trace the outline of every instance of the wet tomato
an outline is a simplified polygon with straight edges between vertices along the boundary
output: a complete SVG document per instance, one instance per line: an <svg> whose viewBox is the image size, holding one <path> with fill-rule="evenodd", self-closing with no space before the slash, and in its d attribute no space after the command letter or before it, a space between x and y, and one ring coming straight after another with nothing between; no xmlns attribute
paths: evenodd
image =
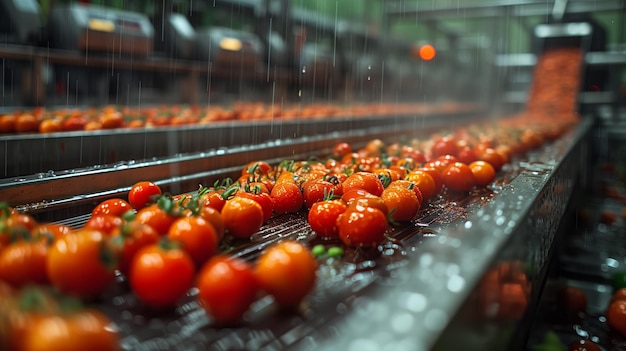
<svg viewBox="0 0 626 351"><path fill-rule="evenodd" d="M242 197L235 197L228 200L224 206L221 213L222 219L224 223L225 231L229 234L237 238L249 238L260 229L263 223L264 216L262 207L255 201L251 199Z"/></svg>
<svg viewBox="0 0 626 351"><path fill-rule="evenodd" d="M471 163L470 162L469 167L471 171L474 176L475 184L480 187L485 187L492 183L495 179L495 174L496 176L495 170L491 164L487 162L483 161L475 161Z"/></svg>
<svg viewBox="0 0 626 351"><path fill-rule="evenodd" d="M82 230L69 233L55 241L49 250L47 260L47 268L48 276L52 284L62 292L79 297L93 297L102 292L114 281L116 267L114 255L106 243L106 237L102 232L91 230Z"/></svg>
<svg viewBox="0 0 626 351"><path fill-rule="evenodd" d="M214 226L201 217L189 216L191 217L182 217L176 220L170 227L168 231L168 236L170 240L182 243L182 248L188 253L195 263L198 268L209 258L217 253L219 238Z"/></svg>
<svg viewBox="0 0 626 351"><path fill-rule="evenodd" d="M36 226L31 232L33 240L39 240L51 243L55 240L71 232L71 228L68 226L56 223L43 223Z"/></svg>
<svg viewBox="0 0 626 351"><path fill-rule="evenodd" d="M315 179L304 182L302 185L303 197L305 206L310 209L315 202L321 201L335 193L336 186L332 183L328 181L321 179Z"/></svg>
<svg viewBox="0 0 626 351"><path fill-rule="evenodd" d="M291 213L296 213L301 209L304 203L304 197L297 183L294 181L284 180L286 181L277 181L270 193L273 201L273 209L276 214Z"/></svg>
<svg viewBox="0 0 626 351"><path fill-rule="evenodd" d="M251 266L243 260L237 258L218 255L209 259L199 272L197 280L198 298L202 306L213 319L220 324L231 324L241 319L243 315L256 298L259 290L259 283L255 275Z"/></svg>
<svg viewBox="0 0 626 351"><path fill-rule="evenodd" d="M255 192L255 190L245 191L241 190L236 193L235 197L241 197L248 198L258 203L261 207L263 211L263 221L266 222L272 217L273 213L273 200L269 193L261 191Z"/></svg>
<svg viewBox="0 0 626 351"><path fill-rule="evenodd" d="M328 201L320 201L313 204L308 213L308 222L311 228L319 237L328 238L338 238L337 217L347 209L347 205L341 200L330 200Z"/></svg>
<svg viewBox="0 0 626 351"><path fill-rule="evenodd" d="M412 220L419 210L421 203L416 194L412 188L414 185L409 182L398 181L396 182L392 182L382 193L381 197L389 210L389 217L396 222L406 222Z"/></svg>
<svg viewBox="0 0 626 351"><path fill-rule="evenodd" d="M224 191L222 191L212 190L203 195L204 205L204 206L211 207L217 210L217 211L221 211L226 201L226 199L223 194L224 194Z"/></svg>
<svg viewBox="0 0 626 351"><path fill-rule="evenodd" d="M195 266L191 257L178 244L162 239L159 244L150 245L143 248L137 253L131 263L129 274L131 288L137 297L147 305L156 308L166 308L171 307L184 296L188 289L192 287L195 274Z"/></svg>
<svg viewBox="0 0 626 351"><path fill-rule="evenodd" d="M347 210L338 217L337 224L339 237L345 245L355 247L374 247L383 242L387 225L387 219L385 214L380 210L374 207L364 206L357 201L350 205Z"/></svg>
<svg viewBox="0 0 626 351"><path fill-rule="evenodd" d="M443 181L442 176L440 171L435 168L429 167L421 167L423 168L419 168L419 170L427 173L432 176L434 183L435 181L435 194L439 194L441 191L443 187Z"/></svg>
<svg viewBox="0 0 626 351"><path fill-rule="evenodd" d="M433 197L436 193L437 189L437 185L431 175L425 171L421 170L414 170L405 176L405 180L412 182L420 191L424 200L427 201Z"/></svg>
<svg viewBox="0 0 626 351"><path fill-rule="evenodd" d="M101 214L97 215L92 215L89 219L84 225L84 229L88 229L95 230L99 231L105 234L109 234L115 229L119 227L123 224L123 219L117 216L108 214Z"/></svg>
<svg viewBox="0 0 626 351"><path fill-rule="evenodd" d="M474 187L475 183L474 176L469 166L460 162L456 162L451 164L446 168L442 174L443 183L450 191L465 192L470 191Z"/></svg>
<svg viewBox="0 0 626 351"><path fill-rule="evenodd" d="M285 240L268 247L261 255L258 260L256 265L255 274L260 283L261 288L274 297L275 301L282 307L287 308L297 308L301 302L312 290L316 282L317 274L317 262L309 249L297 241L289 240Z"/></svg>
<svg viewBox="0 0 626 351"><path fill-rule="evenodd" d="M373 195L379 196L383 193L384 187L382 181L378 178L376 174L368 172L357 172L347 177L342 184L342 188L344 193L354 189L361 189L365 190Z"/></svg>
<svg viewBox="0 0 626 351"><path fill-rule="evenodd" d="M92 215L108 214L109 215L122 216L127 212L133 210L133 208L126 200L119 198L111 198L113 199L108 199L101 202L92 210Z"/></svg>
<svg viewBox="0 0 626 351"><path fill-rule="evenodd" d="M128 194L128 201L132 207L138 210L143 208L152 203L156 202L156 198L162 194L162 191L158 185L152 182L148 181L142 181L134 184L131 188Z"/></svg>

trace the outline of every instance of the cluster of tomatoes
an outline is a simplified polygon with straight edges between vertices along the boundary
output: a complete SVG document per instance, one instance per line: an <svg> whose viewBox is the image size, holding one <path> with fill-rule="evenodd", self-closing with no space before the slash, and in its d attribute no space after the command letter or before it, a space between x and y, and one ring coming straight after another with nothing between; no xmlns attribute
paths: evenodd
<svg viewBox="0 0 626 351"><path fill-rule="evenodd" d="M47 110L43 108L36 108L29 111L17 111L7 114L0 114L0 134L17 133L48 133L74 131L86 131L121 128L143 128L200 124L208 124L220 121L247 120L267 120L278 118L285 120L299 118L357 117L361 116L402 115L449 113L462 111L468 107L461 104L451 103L434 105L416 104L388 104L384 103L356 105L352 106L332 104L291 105L289 106L249 102L238 102L229 107L215 106L204 108L197 106L165 106L138 108L107 106L100 108Z"/></svg>
<svg viewBox="0 0 626 351"><path fill-rule="evenodd" d="M318 238L349 247L377 248L386 238L389 227L414 220L421 207L445 192L465 192L491 184L498 171L515 154L541 145L546 140L556 136L554 130L531 129L517 130L513 123L502 130L484 126L459 130L455 134L435 135L426 140L414 140L404 145L374 139L357 151L345 143L337 143L331 156L324 160L286 161L274 166L259 160L245 166L237 180L226 179L192 193L173 195L163 194L161 188L153 182L143 181L133 185L125 198L112 198L97 204L86 223L79 230L52 223L38 223L29 215L15 212L7 206L2 209L0 221L0 280L15 289L33 285L52 287L55 291L87 301L97 301L116 280L116 273L125 278L130 289L142 304L157 310L171 308L195 286L198 290L197 299L216 324L231 325L240 321L253 302L264 294L272 296L277 305L287 309L297 309L316 284L318 263L312 250L300 241L284 240L269 245L255 261L251 262L226 254L221 245L250 240L270 218L288 213L306 213L309 225ZM11 326L8 341L16 341L19 328ZM62 348L63 336L56 341L48 340L47 345ZM559 133L565 130L562 123Z"/></svg>

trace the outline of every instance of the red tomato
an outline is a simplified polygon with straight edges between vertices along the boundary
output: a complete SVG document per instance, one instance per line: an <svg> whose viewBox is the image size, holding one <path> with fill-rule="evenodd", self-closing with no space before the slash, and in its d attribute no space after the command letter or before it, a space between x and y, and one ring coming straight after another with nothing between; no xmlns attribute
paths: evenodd
<svg viewBox="0 0 626 351"><path fill-rule="evenodd" d="M443 187L443 181L442 177L441 172L435 168L429 167L423 167L418 170L420 170L429 174L433 179L435 183L435 193L433 194L439 194L441 191Z"/></svg>
<svg viewBox="0 0 626 351"><path fill-rule="evenodd" d="M354 204L349 206L347 210L339 216L337 220L338 232L340 238L345 245L355 247L363 246L374 247L383 242L385 236L385 232L387 228L387 219L384 213L380 210L376 208L360 205L357 200Z"/></svg>
<svg viewBox="0 0 626 351"><path fill-rule="evenodd" d="M92 297L104 291L114 280L116 266L114 262L112 251L107 247L104 234L98 231L90 230L82 230L69 233L55 241L48 253L47 266L48 277L53 285L62 292L80 297Z"/></svg>
<svg viewBox="0 0 626 351"><path fill-rule="evenodd" d="M124 225L115 229L111 234L112 240L115 250L119 252L118 254L119 258L118 269L122 274L127 275L129 270L130 265L136 253L142 248L146 246L158 243L160 235L157 231L150 226L136 221L132 221Z"/></svg>
<svg viewBox="0 0 626 351"><path fill-rule="evenodd" d="M491 164L484 161L475 161L468 165L471 171L474 176L475 184L480 187L485 187L492 183L495 179L495 174L496 176L495 170Z"/></svg>
<svg viewBox="0 0 626 351"><path fill-rule="evenodd" d="M104 214L100 214L90 217L84 226L84 230L85 229L97 230L105 234L109 234L115 229L119 227L123 224L122 218L114 215Z"/></svg>
<svg viewBox="0 0 626 351"><path fill-rule="evenodd" d="M504 164L505 160L503 156L498 153L495 149L491 148L486 148L486 149L478 153L477 158L479 160L487 162L491 164L496 172L500 170Z"/></svg>
<svg viewBox="0 0 626 351"><path fill-rule="evenodd" d="M165 235L168 231L170 226L177 218L167 213L157 205L154 204L143 208L139 210L135 218L137 222L149 225L155 229L160 235Z"/></svg>
<svg viewBox="0 0 626 351"><path fill-rule="evenodd" d="M166 308L172 306L184 296L193 283L195 274L195 265L189 254L173 242L162 241L161 243L144 247L136 254L131 264L129 274L131 288L138 298L149 306L157 308Z"/></svg>
<svg viewBox="0 0 626 351"><path fill-rule="evenodd" d="M228 200L224 206L221 213L225 229L227 233L237 238L249 238L260 229L263 223L264 216L262 208L256 201L242 197L235 197Z"/></svg>
<svg viewBox="0 0 626 351"><path fill-rule="evenodd" d="M36 226L31 232L32 238L35 240L41 240L46 242L51 243L55 240L65 235L71 231L70 227L65 225L54 223L44 223Z"/></svg>
<svg viewBox="0 0 626 351"><path fill-rule="evenodd" d="M49 281L46 268L47 264L48 247L46 242L40 241L17 241L10 244L0 252L0 280L4 281L15 287L21 287L27 284L47 284Z"/></svg>
<svg viewBox="0 0 626 351"><path fill-rule="evenodd" d="M474 176L469 166L460 162L456 162L449 165L442 174L443 183L449 190L461 192L465 192L470 191L474 187L475 183Z"/></svg>
<svg viewBox="0 0 626 351"><path fill-rule="evenodd" d="M440 156L449 155L456 156L458 152L458 148L457 143L454 139L448 137L444 137L436 141L433 145L431 149L432 156L435 158Z"/></svg>
<svg viewBox="0 0 626 351"><path fill-rule="evenodd" d="M304 198L301 190L297 183L293 181L285 180L287 181L277 181L270 193L273 201L273 209L276 214L291 213L297 213L302 207L304 202Z"/></svg>
<svg viewBox="0 0 626 351"><path fill-rule="evenodd" d="M117 198L111 198L103 201L96 206L92 211L92 216L95 215L105 214L118 216L118 217L123 215L127 212L133 210L133 208L128 202L123 199Z"/></svg>
<svg viewBox="0 0 626 351"><path fill-rule="evenodd" d="M342 184L343 192L345 193L353 189L362 189L374 195L379 196L381 195L384 189L383 183L381 181L374 173L366 172L357 172L347 177L347 178Z"/></svg>
<svg viewBox="0 0 626 351"><path fill-rule="evenodd" d="M429 200L434 196L437 190L437 185L431 175L425 171L421 170L414 170L405 176L405 180L412 182L421 192L423 199Z"/></svg>
<svg viewBox="0 0 626 351"><path fill-rule="evenodd" d="M130 190L128 194L128 201L132 207L138 210L143 208L152 203L156 202L156 198L162 194L160 187L156 184L152 182L148 181L142 181L133 185Z"/></svg>
<svg viewBox="0 0 626 351"><path fill-rule="evenodd" d="M343 142L336 144L333 148L333 155L336 159L340 159L347 155L352 153L352 149L350 145L348 143Z"/></svg>
<svg viewBox="0 0 626 351"><path fill-rule="evenodd" d="M457 157L459 161L469 165L471 163L477 160L477 156L475 150L469 147L470 146L465 146L458 151Z"/></svg>
<svg viewBox="0 0 626 351"><path fill-rule="evenodd" d="M281 306L287 308L296 308L301 302L312 290L315 284L317 275L317 262L308 248L304 247L301 243L291 240L285 240L270 246L261 254L256 265L255 273L260 283L261 288L273 296L276 302Z"/></svg>
<svg viewBox="0 0 626 351"><path fill-rule="evenodd" d="M259 283L251 267L244 261L237 258L220 255L211 258L202 268L198 276L197 283L198 291L198 298L204 309L220 324L230 324L239 320L256 298L259 288Z"/></svg>
<svg viewBox="0 0 626 351"><path fill-rule="evenodd" d="M336 186L330 182L325 180L319 179L315 179L304 182L302 185L303 197L305 206L310 209L314 203L324 200L326 196L327 197L334 193Z"/></svg>
<svg viewBox="0 0 626 351"><path fill-rule="evenodd" d="M618 332L623 336L626 336L626 300L616 300L611 302L606 312L607 323L610 327Z"/></svg>
<svg viewBox="0 0 626 351"><path fill-rule="evenodd" d="M218 239L221 240L224 236L225 232L225 228L221 213L216 209L212 207L207 206L203 206L199 216L203 218L210 223L214 228L218 236Z"/></svg>
<svg viewBox="0 0 626 351"><path fill-rule="evenodd" d="M226 201L226 199L222 196L223 192L221 191L210 191L203 195L204 202L204 206L211 207L219 211L221 211Z"/></svg>
<svg viewBox="0 0 626 351"><path fill-rule="evenodd" d="M235 196L248 198L258 203L261 207L263 211L263 218L264 222L268 221L272 217L273 213L273 200L269 193L263 192L256 193L248 192L241 190L240 189Z"/></svg>
<svg viewBox="0 0 626 351"><path fill-rule="evenodd" d="M70 351L77 350L106 351L114 351L119 350L119 334L112 328L110 319L100 312L92 309L83 309L67 314L53 314L41 316L34 318L26 330L23 340L23 350L51 351L64 350Z"/></svg>
<svg viewBox="0 0 626 351"><path fill-rule="evenodd" d="M405 182L395 182L390 184L382 193L381 197L389 210L389 217L397 222L406 222L412 220L416 215L421 205L420 201L412 188L412 184L407 185Z"/></svg>
<svg viewBox="0 0 626 351"><path fill-rule="evenodd" d="M168 233L168 237L173 241L181 242L183 248L190 256L194 261L198 268L209 258L217 253L219 240L218 235L214 227L207 221L201 217L189 216L191 217L182 217L176 220L170 227Z"/></svg>
<svg viewBox="0 0 626 351"><path fill-rule="evenodd" d="M342 200L332 200L328 201L320 201L313 204L308 214L308 222L312 229L318 236L326 238L338 238L337 218L342 213L346 211L347 206Z"/></svg>

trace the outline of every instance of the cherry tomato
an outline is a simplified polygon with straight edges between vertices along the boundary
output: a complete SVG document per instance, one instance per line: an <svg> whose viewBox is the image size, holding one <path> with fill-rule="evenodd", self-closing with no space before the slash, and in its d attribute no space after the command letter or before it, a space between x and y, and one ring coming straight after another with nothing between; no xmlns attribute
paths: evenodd
<svg viewBox="0 0 626 351"><path fill-rule="evenodd" d="M100 215L91 216L84 226L84 230L85 229L97 230L105 234L109 234L115 229L119 227L123 224L123 219L117 216L108 214L98 214Z"/></svg>
<svg viewBox="0 0 626 351"><path fill-rule="evenodd" d="M400 222L406 222L412 220L416 215L420 208L421 204L415 193L411 187L412 185L407 186L406 184L403 184L399 183L391 183L382 193L381 197L389 210L389 215L393 221Z"/></svg>
<svg viewBox="0 0 626 351"><path fill-rule="evenodd" d="M27 284L47 284L49 281L46 268L47 264L48 247L47 242L37 241L28 241L22 240L11 243L0 252L0 279L10 284L15 287L21 287Z"/></svg>
<svg viewBox="0 0 626 351"><path fill-rule="evenodd" d="M220 241L223 238L225 233L225 228L221 213L216 209L212 207L208 206L203 206L200 212L199 216L203 218L210 223L214 228Z"/></svg>
<svg viewBox="0 0 626 351"><path fill-rule="evenodd" d="M301 209L304 203L304 198L299 186L295 181L285 180L287 181L277 181L270 193L273 201L273 209L276 214L291 213L296 213Z"/></svg>
<svg viewBox="0 0 626 351"><path fill-rule="evenodd" d="M308 214L308 222L312 229L319 237L328 238L338 238L337 218L342 213L346 211L347 206L342 200L331 200L327 201L320 201L313 204Z"/></svg>
<svg viewBox="0 0 626 351"><path fill-rule="evenodd" d="M441 191L443 187L443 181L442 176L440 171L435 168L429 167L423 167L418 170L428 173L433 179L435 183L435 193L433 194L439 194Z"/></svg>
<svg viewBox="0 0 626 351"><path fill-rule="evenodd" d="M333 155L336 159L340 159L349 154L352 153L352 149L350 145L348 143L343 142L336 144L333 148Z"/></svg>
<svg viewBox="0 0 626 351"><path fill-rule="evenodd" d="M491 164L496 172L500 170L504 164L505 160L503 156L498 153L495 149L491 148L487 148L478 154L476 159L487 162Z"/></svg>
<svg viewBox="0 0 626 351"><path fill-rule="evenodd" d="M449 190L462 192L466 192L471 190L475 186L474 176L470 168L465 164L460 162L456 162L449 165L442 174L443 183Z"/></svg>
<svg viewBox="0 0 626 351"><path fill-rule="evenodd" d="M263 211L263 217L264 222L268 221L272 217L273 213L273 200L269 193L263 192L256 193L239 190L235 196L248 198L258 203L261 207Z"/></svg>
<svg viewBox="0 0 626 351"><path fill-rule="evenodd" d="M198 268L209 258L217 253L219 240L218 235L214 227L207 221L201 217L189 216L191 217L182 217L176 220L170 227L168 233L169 240L180 242L184 250L188 253L195 263Z"/></svg>
<svg viewBox="0 0 626 351"><path fill-rule="evenodd" d="M47 267L48 276L52 284L62 292L80 297L92 297L104 291L113 281L115 276L114 272L116 268L112 251L107 247L104 234L98 231L90 230L80 230L69 233L55 241L48 252Z"/></svg>
<svg viewBox="0 0 626 351"><path fill-rule="evenodd" d="M220 255L212 257L203 267L198 275L197 283L198 291L198 298L204 309L220 324L230 324L240 320L243 315L256 298L259 288L259 283L255 275L251 266L243 260L236 258Z"/></svg>
<svg viewBox="0 0 626 351"><path fill-rule="evenodd" d="M76 350L111 351L119 350L119 335L112 327L111 322L105 315L98 311L90 309L83 309L67 314L53 314L34 318L26 332L23 339L24 350L51 351L63 350L72 351Z"/></svg>
<svg viewBox="0 0 626 351"><path fill-rule="evenodd" d="M423 197L423 199L428 200L432 198L436 193L437 189L437 185L431 175L425 171L417 169L411 172L405 176L405 180L412 182L420 191Z"/></svg>
<svg viewBox="0 0 626 351"><path fill-rule="evenodd" d="M342 183L343 193L347 192L353 189L362 189L374 195L379 196L381 195L384 189L383 183L381 181L374 173L364 172L357 172L347 177L345 181Z"/></svg>
<svg viewBox="0 0 626 351"><path fill-rule="evenodd" d="M219 191L213 190L215 191L210 191L203 195L204 202L204 206L211 207L217 210L217 211L221 211L226 201L226 200L223 195L224 191Z"/></svg>
<svg viewBox="0 0 626 351"><path fill-rule="evenodd" d="M160 188L157 184L149 181L142 181L133 185L130 190L128 194L128 201L132 207L138 210L144 208L149 204L155 202L155 198L163 193Z"/></svg>
<svg viewBox="0 0 626 351"><path fill-rule="evenodd" d="M141 223L149 225L155 229L160 235L165 235L168 231L170 226L176 219L176 217L169 214L162 209L156 204L155 204L145 207L138 211L135 220Z"/></svg>
<svg viewBox="0 0 626 351"><path fill-rule="evenodd" d="M345 245L355 247L365 246L370 247L374 247L380 244L384 239L387 226L387 219L384 213L379 209L372 207L360 205L357 200L353 205L350 205L346 211L339 216L337 220L338 232L340 238Z"/></svg>
<svg viewBox="0 0 626 351"><path fill-rule="evenodd" d="M436 141L433 145L431 149L432 157L436 158L440 156L449 155L456 156L458 152L458 148L457 143L454 139L448 137L444 137Z"/></svg>
<svg viewBox="0 0 626 351"><path fill-rule="evenodd" d="M487 162L483 161L475 161L471 163L470 162L469 167L471 171L474 176L475 184L481 187L485 187L493 182L495 178L495 170L491 164Z"/></svg>
<svg viewBox="0 0 626 351"><path fill-rule="evenodd" d="M118 217L123 215L127 212L133 210L133 208L128 202L123 199L117 198L111 198L103 201L96 206L92 211L92 215L106 214L113 215Z"/></svg>
<svg viewBox="0 0 626 351"><path fill-rule="evenodd" d="M616 300L611 302L606 312L607 324L613 329L618 332L623 336L626 336L626 300Z"/></svg>
<svg viewBox="0 0 626 351"><path fill-rule="evenodd" d="M327 197L334 193L336 186L332 183L328 181L320 179L315 179L304 182L302 185L303 197L305 206L310 209L314 203L324 200L326 196Z"/></svg>
<svg viewBox="0 0 626 351"><path fill-rule="evenodd" d="M260 229L263 223L264 216L262 208L255 200L242 197L235 197L228 200L224 206L221 213L224 224L225 230L227 233L237 238L249 238Z"/></svg>
<svg viewBox="0 0 626 351"><path fill-rule="evenodd" d="M564 310L572 314L582 312L586 312L588 303L586 294L579 288L571 286L564 286L559 291L559 300L561 303Z"/></svg>
<svg viewBox="0 0 626 351"><path fill-rule="evenodd" d="M111 234L113 246L115 250L118 254L119 258L118 269L122 274L126 275L128 274L130 265L134 257L139 250L146 246L158 243L160 235L157 231L150 226L136 221L131 221L113 230Z"/></svg>
<svg viewBox="0 0 626 351"><path fill-rule="evenodd" d="M72 231L69 226L56 223L44 223L36 226L31 232L33 240L39 240L50 243Z"/></svg>
<svg viewBox="0 0 626 351"><path fill-rule="evenodd" d="M171 307L184 296L193 283L195 274L195 265L189 254L176 244L163 239L159 244L150 245L143 248L137 253L131 263L129 274L130 284L133 291L139 299L149 306L156 308L164 308Z"/></svg>
<svg viewBox="0 0 626 351"><path fill-rule="evenodd" d="M261 254L256 265L255 273L260 283L261 288L273 296L276 302L281 306L287 308L296 308L301 302L312 290L316 282L317 276L317 262L308 248L304 247L301 243L291 240L285 240L270 246Z"/></svg>
<svg viewBox="0 0 626 351"><path fill-rule="evenodd" d="M626 288L620 288L612 294L611 301L612 302L616 300L626 300Z"/></svg>

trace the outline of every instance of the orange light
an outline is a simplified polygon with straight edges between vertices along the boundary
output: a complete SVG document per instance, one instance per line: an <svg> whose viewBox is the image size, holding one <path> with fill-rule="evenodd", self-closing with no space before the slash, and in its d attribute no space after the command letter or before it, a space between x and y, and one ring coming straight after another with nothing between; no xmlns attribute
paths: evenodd
<svg viewBox="0 0 626 351"><path fill-rule="evenodd" d="M422 46L419 50L419 54L420 58L426 61L432 60L436 55L436 51L434 47L434 46L427 44Z"/></svg>

